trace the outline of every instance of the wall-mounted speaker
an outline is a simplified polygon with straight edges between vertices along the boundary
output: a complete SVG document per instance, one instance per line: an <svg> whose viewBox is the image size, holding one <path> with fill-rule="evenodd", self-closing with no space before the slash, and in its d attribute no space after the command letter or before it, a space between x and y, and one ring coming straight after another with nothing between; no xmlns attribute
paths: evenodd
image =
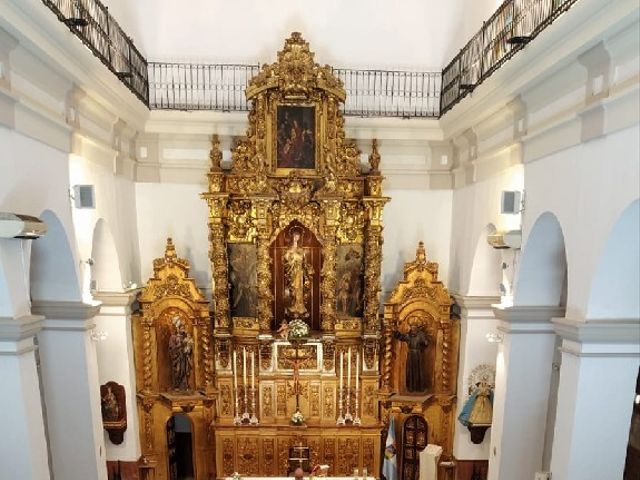
<svg viewBox="0 0 640 480"><path fill-rule="evenodd" d="M521 201L522 195L520 191L502 191L501 202L501 214L519 214L521 211Z"/></svg>
<svg viewBox="0 0 640 480"><path fill-rule="evenodd" d="M74 204L75 208L91 209L95 209L95 190L93 185L74 185L73 188L73 196Z"/></svg>

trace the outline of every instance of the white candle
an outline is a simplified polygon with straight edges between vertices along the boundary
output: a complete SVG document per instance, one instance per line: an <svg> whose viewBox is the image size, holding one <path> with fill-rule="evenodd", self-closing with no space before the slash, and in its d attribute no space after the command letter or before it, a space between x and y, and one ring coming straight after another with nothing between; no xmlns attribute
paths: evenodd
<svg viewBox="0 0 640 480"><path fill-rule="evenodd" d="M247 371L246 366L247 360L246 349L247 348L243 347L243 388L246 388L247 384Z"/></svg>
<svg viewBox="0 0 640 480"><path fill-rule="evenodd" d="M233 375L233 379L234 389L236 392L236 397L237 395L237 353L235 349L234 348L233 355L232 365Z"/></svg>
<svg viewBox="0 0 640 480"><path fill-rule="evenodd" d="M251 366L251 386L253 392L255 389L255 352L251 351L251 361L252 359Z"/></svg>
<svg viewBox="0 0 640 480"><path fill-rule="evenodd" d="M359 385L359 378L360 358L360 353L358 350L356 358L356 367L355 384L356 396L357 396Z"/></svg>
<svg viewBox="0 0 640 480"><path fill-rule="evenodd" d="M347 372L347 391L348 399L350 395L351 381L351 347L349 347L348 351Z"/></svg>
<svg viewBox="0 0 640 480"><path fill-rule="evenodd" d="M341 398L343 391L343 367L344 353L342 350L340 353L340 372L339 387L340 405L342 405L342 398Z"/></svg>

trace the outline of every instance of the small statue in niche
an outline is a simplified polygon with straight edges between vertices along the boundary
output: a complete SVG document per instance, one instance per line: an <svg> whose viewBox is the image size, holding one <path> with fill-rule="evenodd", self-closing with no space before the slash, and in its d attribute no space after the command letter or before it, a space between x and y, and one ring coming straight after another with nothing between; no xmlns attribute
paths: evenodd
<svg viewBox="0 0 640 480"><path fill-rule="evenodd" d="M458 418L459 422L467 427L475 425L488 425L492 423L493 389L485 378L471 388L471 394L465 404Z"/></svg>
<svg viewBox="0 0 640 480"><path fill-rule="evenodd" d="M172 321L175 328L169 339L169 355L171 363L172 381L172 389L184 391L189 389L189 379L192 367L193 339L191 335L186 331L184 322L179 316L175 316Z"/></svg>
<svg viewBox="0 0 640 480"><path fill-rule="evenodd" d="M423 361L423 352L428 346L428 340L425 332L420 326L420 320L415 317L409 320L410 329L408 333L404 334L397 331L394 332L394 338L407 343L408 349L406 368L406 387L409 392L415 393L424 392L427 386L427 381L424 362Z"/></svg>
<svg viewBox="0 0 640 480"><path fill-rule="evenodd" d="M102 398L102 415L104 421L109 421L114 422L120 420L120 407L116 396L113 392L110 386L108 386L106 394Z"/></svg>
<svg viewBox="0 0 640 480"><path fill-rule="evenodd" d="M289 318L303 318L309 315L305 303L305 288L310 287L310 281L309 276L313 274L313 269L306 259L304 248L298 244L301 242L301 232L296 229L292 231L292 238L290 246L283 255L286 281L285 286L285 297L288 302L286 309Z"/></svg>

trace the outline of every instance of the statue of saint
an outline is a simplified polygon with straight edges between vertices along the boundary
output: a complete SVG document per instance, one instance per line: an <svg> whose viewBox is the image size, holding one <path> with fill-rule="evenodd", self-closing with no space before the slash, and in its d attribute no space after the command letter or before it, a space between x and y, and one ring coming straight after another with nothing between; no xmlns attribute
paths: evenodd
<svg viewBox="0 0 640 480"><path fill-rule="evenodd" d="M408 333L404 334L397 331L394 333L394 337L399 340L407 343L408 349L406 368L406 387L408 391L413 393L424 392L427 387L427 381L423 357L423 351L427 348L428 344L427 336L424 330L420 329L417 323L410 323L410 329Z"/></svg>
<svg viewBox="0 0 640 480"><path fill-rule="evenodd" d="M483 380L476 384L469 398L466 402L458 418L461 423L466 426L481 425L487 425L492 423L492 414L493 392L491 385L487 381Z"/></svg>
<svg viewBox="0 0 640 480"><path fill-rule="evenodd" d="M305 284L308 283L308 276L313 273L311 266L307 263L304 248L299 245L301 238L300 232L294 231L292 235L292 241L291 245L286 251L283 256L285 269L285 298L289 302L285 309L290 318L303 318L309 315L305 303Z"/></svg>
<svg viewBox="0 0 640 480"><path fill-rule="evenodd" d="M120 408L117 399L110 386L109 386L106 393L102 399L102 410L103 420L108 421L118 421L120 414Z"/></svg>
<svg viewBox="0 0 640 480"><path fill-rule="evenodd" d="M169 357L171 362L172 376L172 389L184 391L189 389L189 379L192 367L193 342L193 338L185 329L184 321L178 316L172 318L175 330L171 335L169 339Z"/></svg>

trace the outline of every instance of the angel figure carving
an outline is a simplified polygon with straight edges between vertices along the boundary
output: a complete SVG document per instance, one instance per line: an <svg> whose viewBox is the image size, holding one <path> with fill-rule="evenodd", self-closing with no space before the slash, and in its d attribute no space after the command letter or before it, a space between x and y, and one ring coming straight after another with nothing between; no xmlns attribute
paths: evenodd
<svg viewBox="0 0 640 480"><path fill-rule="evenodd" d="M287 302L286 311L289 318L304 318L308 316L308 311L305 305L305 291L310 283L309 278L313 273L313 269L307 261L304 248L300 246L301 240L301 235L299 231L293 231L291 245L283 255L285 271L285 298Z"/></svg>

